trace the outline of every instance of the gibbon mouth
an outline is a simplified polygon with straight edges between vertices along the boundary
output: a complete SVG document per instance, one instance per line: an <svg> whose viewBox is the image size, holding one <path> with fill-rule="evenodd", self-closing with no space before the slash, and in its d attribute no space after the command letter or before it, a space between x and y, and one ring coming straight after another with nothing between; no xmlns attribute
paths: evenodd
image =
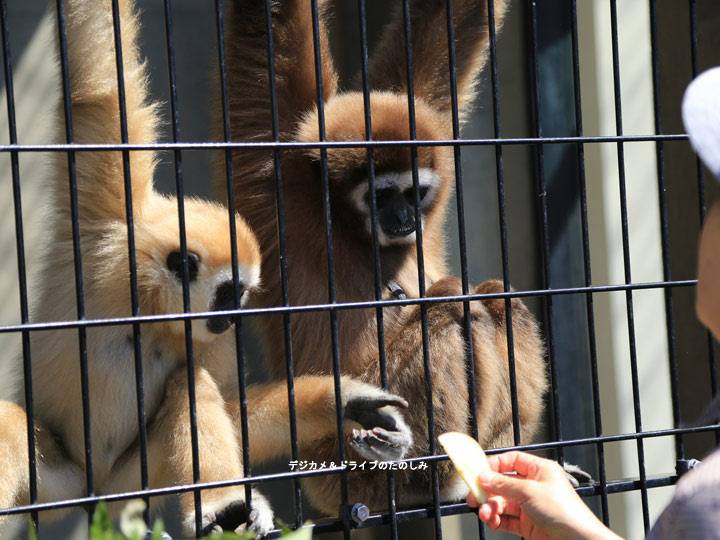
<svg viewBox="0 0 720 540"><path fill-rule="evenodd" d="M225 282L217 288L214 299L211 306L211 311L225 311L234 309L235 305L234 300L234 288L232 282ZM207 327L210 332L214 334L221 334L230 328L234 323L233 317L216 317L207 320ZM244 287L240 285L240 292L244 291Z"/></svg>
<svg viewBox="0 0 720 540"><path fill-rule="evenodd" d="M392 236L402 237L410 235L416 231L416 227L414 225L406 228L400 228L384 229L385 233Z"/></svg>

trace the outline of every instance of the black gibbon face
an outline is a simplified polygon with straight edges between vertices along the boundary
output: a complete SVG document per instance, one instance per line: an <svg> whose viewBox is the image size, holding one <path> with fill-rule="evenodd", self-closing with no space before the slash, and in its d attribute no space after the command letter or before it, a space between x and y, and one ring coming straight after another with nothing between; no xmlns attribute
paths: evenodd
<svg viewBox="0 0 720 540"><path fill-rule="evenodd" d="M415 218L415 192L413 184L412 171L406 171L398 173L393 172L376 175L375 186L378 226L378 238L381 245L405 244L414 242L417 225ZM420 208L423 213L432 205L440 179L432 169L423 168L418 170ZM372 234L371 211L371 201L367 179L364 179L355 189L352 193L352 199L355 207L360 213L364 219L367 234Z"/></svg>
<svg viewBox="0 0 720 540"><path fill-rule="evenodd" d="M200 276L200 269L201 257L193 252L188 250L187 254L188 262L188 282L193 286L193 290L198 288L207 290L207 293L200 296L212 298L208 311L227 311L235 308L234 297L234 288L232 280L228 280L228 272L222 271L218 272L206 271L204 275ZM168 255L166 261L167 266L178 282L182 283L183 275L182 254L178 249ZM234 322L233 317L217 317L207 320L207 330L213 334L221 334L230 328ZM208 309L203 306L195 306L192 297L198 295L192 294L191 299L193 309ZM245 288L241 281L240 286L241 303Z"/></svg>

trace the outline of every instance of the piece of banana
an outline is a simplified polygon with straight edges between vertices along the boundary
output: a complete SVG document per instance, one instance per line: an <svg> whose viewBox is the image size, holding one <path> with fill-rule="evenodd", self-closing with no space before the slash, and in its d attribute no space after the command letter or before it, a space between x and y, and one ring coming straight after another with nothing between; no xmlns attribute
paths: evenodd
<svg viewBox="0 0 720 540"><path fill-rule="evenodd" d="M477 477L482 471L490 469L486 455L476 440L466 434L455 432L449 432L439 436L438 439L450 458L452 462L462 478L468 486L476 499L481 504L487 501L489 496L484 490L477 485Z"/></svg>

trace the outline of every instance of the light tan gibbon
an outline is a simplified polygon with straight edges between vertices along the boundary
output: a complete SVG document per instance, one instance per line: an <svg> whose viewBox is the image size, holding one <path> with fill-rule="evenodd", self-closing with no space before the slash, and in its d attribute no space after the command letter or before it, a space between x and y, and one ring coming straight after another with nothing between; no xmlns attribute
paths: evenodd
<svg viewBox="0 0 720 540"><path fill-rule="evenodd" d="M290 305L323 304L329 301L320 151L315 149L281 151ZM374 300L375 274L370 220L367 152L365 148L332 148L327 151L334 258L335 289L338 303ZM308 142L319 140L311 7L311 0L272 1L272 23L280 141ZM383 298L419 297L414 196L410 148L396 146L374 148L374 160ZM232 141L272 141L272 113L268 72L264 0L232 0L226 29ZM413 67L417 140L453 138L445 5L444 0L410 0ZM472 335L480 443L486 448L513 444L512 419L504 299L471 302ZM427 307L435 435L448 431L470 431L462 303L432 303ZM275 207L273 152L266 149L234 149L235 203L259 238L263 261L264 288L251 299L255 306L281 306L281 279ZM383 309L389 390L409 400L408 420L415 440L409 456L429 455L428 428L420 310L419 306ZM417 149L427 297L461 295L461 280L448 276L444 222L454 179L453 150L447 145ZM373 140L407 140L410 135L402 16L397 10L370 61L372 132ZM535 319L520 300L511 301L521 440L528 442L537 430L547 384L542 347ZM475 93L476 79L488 57L488 27L487 0L453 0L459 115L464 122ZM330 54L325 24L328 2L319 0L323 92L326 136L329 141L365 141L364 99L360 91L338 91L338 80ZM353 309L337 311L340 362L343 373L373 384L380 383L375 309ZM295 373L332 373L331 327L328 313L318 311L291 315ZM376 509L387 505L385 474L349 474L350 502L361 501ZM262 317L259 327L274 378L284 374L285 354L280 316ZM431 472L396 472L397 503L406 506L430 499ZM336 512L340 485L337 477L317 477L306 483L314 505L329 513ZM449 463L438 464L441 499L458 500L468 491ZM337 441L328 436L314 454L326 459L338 456ZM470 291L478 294L503 292L502 282L488 281ZM494 0L496 21L502 20L507 0ZM351 446L348 459L360 459Z"/></svg>
<svg viewBox="0 0 720 540"><path fill-rule="evenodd" d="M31 344L39 501L80 498L86 494L85 462L78 329L34 332ZM114 325L87 328L87 349L94 486L99 495L140 489L140 455L132 328ZM130 286L122 152L75 152L86 316L90 319L130 316ZM142 324L142 355L150 485L156 487L193 482L184 327L183 321ZM65 0L71 104L75 143L119 143L121 134L111 0ZM192 321L201 482L242 478L235 342L231 317ZM157 157L152 151L130 151L140 314L149 315L183 312L177 199L156 193L152 184ZM193 311L227 310L233 307L229 213L218 204L191 199L185 201L189 288ZM52 208L47 218L49 235L34 321L76 320L76 308L67 155L59 154L54 157L51 182ZM158 105L148 101L147 70L137 47L139 25L132 0L119 0L129 142L150 143L158 141ZM29 503L28 454L25 409L11 401L0 401L0 509ZM290 451L286 384L275 383L248 389L250 451L254 461L262 461ZM407 404L398 397L361 382L344 377L342 398L349 433L353 427L392 432L399 457L410 442L410 433L397 409ZM232 530L245 523L260 535L273 527L272 510L260 492L254 494L251 508L246 507L243 485L202 491L202 531ZM306 376L295 381L300 449L311 447L321 438L336 432L334 387L328 377ZM249 292L260 285L260 254L256 240L246 222L235 216L243 306ZM180 498L185 528L195 532L193 494ZM63 120L58 121L57 139L64 140Z"/></svg>

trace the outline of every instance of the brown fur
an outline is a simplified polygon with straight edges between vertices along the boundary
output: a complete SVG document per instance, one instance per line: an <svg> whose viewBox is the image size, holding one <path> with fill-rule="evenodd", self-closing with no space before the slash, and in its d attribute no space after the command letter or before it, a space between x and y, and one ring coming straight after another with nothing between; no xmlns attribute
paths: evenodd
<svg viewBox="0 0 720 540"><path fill-rule="evenodd" d="M287 150L281 152L290 305L322 304L328 302L328 278L320 160L320 150ZM272 117L268 81L264 3L256 0L232 0L226 40L233 141L271 141ZM319 141L310 0L272 1L276 80L281 141ZM372 242L350 200L353 188L367 183L367 151L363 148L327 150L331 205L336 297L339 302L366 301L375 297ZM444 139L453 137L444 0L413 0L411 6L417 139ZM477 380L478 428L482 446L497 447L513 443L512 431L504 300L472 302L472 336ZM258 236L263 258L264 291L254 296L255 306L282 306L272 150L236 149L233 154L236 188L235 202ZM462 308L452 303L429 306L428 315L436 433L469 430ZM384 326L389 388L410 401L409 423L416 440L411 456L429 454L422 345L419 307L384 308ZM405 140L410 137L405 68L404 35L400 13L396 13L370 63L372 130L374 140ZM429 296L462 294L460 281L448 276L443 225L455 175L451 147L422 147L418 149L418 168L432 170L440 179L431 204L423 210L424 265ZM546 380L541 343L534 318L520 300L513 300L513 326L522 440L529 441L538 426ZM486 0L457 0L453 1L458 92L461 120L465 120L474 95L476 78L486 60L488 43L487 6ZM320 28L326 138L330 141L365 140L365 125L362 93L339 92L323 23L328 2L320 0ZM340 361L342 372L375 384L379 383L378 350L375 310L352 309L337 312ZM310 312L291 316L295 369L297 374L330 374L333 370L329 313ZM397 282L410 298L420 295L415 242L381 245L382 283ZM258 323L274 378L284 374L285 354L280 316L266 316ZM350 474L349 480L350 503L361 501L375 508L387 505L384 475ZM430 473L396 473L398 504L405 506L430 499ZM374 148L376 175L411 170L411 154L409 148ZM314 504L330 514L336 512L339 490L337 477L318 477L307 483ZM457 500L467 491L447 463L439 464L442 500ZM311 457L321 459L338 458L337 441L328 437ZM490 280L476 289L479 293L503 292L503 284ZM508 2L495 0L495 15L500 22ZM360 459L350 448L349 459Z"/></svg>
<svg viewBox="0 0 720 540"><path fill-rule="evenodd" d="M85 496L86 483L78 331L73 329L32 333L34 409L40 502ZM94 483L98 494L140 489L140 463L132 328L105 325L86 329ZM131 316L130 287L122 154L115 152L75 152L86 315L87 319ZM181 321L141 325L148 461L151 488L193 482L185 348L185 323ZM120 123L112 19L109 1L65 0L75 143L120 143ZM234 331L211 332L206 319L192 322L201 482L242 478ZM151 315L183 312L182 285L167 263L169 253L180 250L176 199L158 194L153 188L155 153L131 151L130 159L140 315ZM53 162L52 207L48 217L50 236L33 319L43 321L76 320L73 253L67 157L59 154ZM185 201L187 249L198 257L197 277L189 284L192 310L210 311L220 286L232 281L228 209L214 203L190 199ZM146 70L137 50L138 23L131 0L120 0L120 7L129 143L157 142L158 106L148 102ZM0 400L0 509L29 502L26 418L23 408ZM256 462L289 452L286 384L278 384L250 389L248 400L251 449ZM311 448L315 439L336 433L334 386L325 378L301 377L295 381L302 446ZM377 412L377 418L404 426L393 404L402 405L402 400L378 389L346 378L341 399L344 406L357 398ZM245 291L259 287L260 253L254 234L239 216L235 216L239 277ZM203 526L212 526L220 512L231 508L239 525L251 511L243 512L244 486L202 491ZM272 513L263 496L255 492L253 529L262 533L272 527ZM181 496L186 529L195 531L193 493ZM63 139L64 128L57 126L58 138ZM348 421L348 430L359 425Z"/></svg>

